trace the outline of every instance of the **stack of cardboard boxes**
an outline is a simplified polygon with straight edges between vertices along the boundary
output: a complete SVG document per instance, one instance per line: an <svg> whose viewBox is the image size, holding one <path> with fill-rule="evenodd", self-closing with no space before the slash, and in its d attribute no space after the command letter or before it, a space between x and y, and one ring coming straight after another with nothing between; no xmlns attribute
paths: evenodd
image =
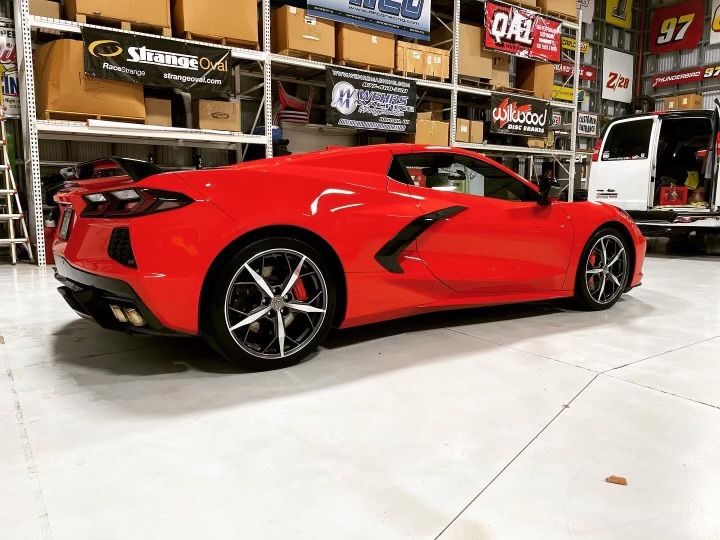
<svg viewBox="0 0 720 540"><path fill-rule="evenodd" d="M683 94L681 95L665 98L665 110L682 110L703 109L703 97L698 94Z"/></svg>
<svg viewBox="0 0 720 540"><path fill-rule="evenodd" d="M413 74L444 80L449 78L450 68L450 59L449 52L443 49L402 41L397 41L395 62L397 71L404 75Z"/></svg>
<svg viewBox="0 0 720 540"><path fill-rule="evenodd" d="M310 58L314 56L329 60L335 57L335 24L331 21L308 16L304 9L286 5L273 10L271 20L271 44L273 52L297 56L306 56Z"/></svg>

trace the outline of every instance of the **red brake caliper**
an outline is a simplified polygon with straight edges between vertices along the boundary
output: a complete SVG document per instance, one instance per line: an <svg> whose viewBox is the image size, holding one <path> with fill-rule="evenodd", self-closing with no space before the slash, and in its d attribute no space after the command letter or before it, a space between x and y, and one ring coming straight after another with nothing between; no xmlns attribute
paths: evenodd
<svg viewBox="0 0 720 540"><path fill-rule="evenodd" d="M307 302L308 298L307 292L303 283L302 278L298 278L295 283L292 289L293 295L296 299L302 302Z"/></svg>
<svg viewBox="0 0 720 540"><path fill-rule="evenodd" d="M594 250L590 255L588 259L590 264L593 269L596 265L597 261L597 254ZM594 290L595 288L592 282L593 282L593 277L595 276L590 275L592 276L587 277L587 281L589 289Z"/></svg>

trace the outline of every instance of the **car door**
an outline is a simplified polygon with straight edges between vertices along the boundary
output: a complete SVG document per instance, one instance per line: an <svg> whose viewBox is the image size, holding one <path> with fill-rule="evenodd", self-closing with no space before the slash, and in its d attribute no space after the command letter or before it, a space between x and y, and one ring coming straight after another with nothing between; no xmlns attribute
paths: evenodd
<svg viewBox="0 0 720 540"><path fill-rule="evenodd" d="M592 201L606 202L627 210L647 210L652 204L654 193L655 162L660 121L657 115L638 118L632 118L613 122L603 137L598 159L591 165L588 198Z"/></svg>
<svg viewBox="0 0 720 540"><path fill-rule="evenodd" d="M429 152L396 157L414 181L408 191L418 201L423 213L430 215L444 214L417 238L418 253L433 274L450 288L466 294L493 294L511 292L545 291L561 289L566 276L573 242L573 227L561 204L539 205L537 191L510 171L485 158L450 152Z"/></svg>

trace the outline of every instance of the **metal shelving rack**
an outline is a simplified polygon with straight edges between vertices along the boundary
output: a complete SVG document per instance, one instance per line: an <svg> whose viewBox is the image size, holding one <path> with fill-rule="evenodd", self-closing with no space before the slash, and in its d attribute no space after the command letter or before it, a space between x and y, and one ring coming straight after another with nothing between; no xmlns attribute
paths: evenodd
<svg viewBox="0 0 720 540"><path fill-rule="evenodd" d="M271 129L266 129L265 135L255 135L175 128L154 128L149 126L97 121L73 122L38 120L35 101L35 86L32 55L33 30L47 30L62 33L79 33L82 25L74 22L33 16L29 12L29 0L16 0L15 5L15 22L17 38L18 68L21 88L25 183L31 195L30 226L36 245L38 266L46 265L43 226L43 206L41 184L39 138L52 139L115 142L132 142L137 144L180 145L203 147L237 148L244 144L264 144L266 157L272 157L273 150ZM578 109L577 104L580 59L581 23L562 22L563 28L575 32L576 46L574 57L573 102L548 101L551 108L572 112L570 150L559 150L458 142L455 132L459 94L490 97L492 90L462 85L458 82L459 49L459 29L461 0L454 0L453 27L452 74L450 83L407 77L421 87L450 92L450 145L518 157L547 156L570 159L567 171L569 175L568 199L572 200L572 188L575 171ZM262 0L262 51L233 47L230 52L235 60L258 62L262 69L263 98L261 104L265 126L272 126L272 95L273 65L292 66L323 71L328 63L270 53L270 0ZM188 41L177 38L166 37L161 39ZM206 46L214 45L202 42Z"/></svg>

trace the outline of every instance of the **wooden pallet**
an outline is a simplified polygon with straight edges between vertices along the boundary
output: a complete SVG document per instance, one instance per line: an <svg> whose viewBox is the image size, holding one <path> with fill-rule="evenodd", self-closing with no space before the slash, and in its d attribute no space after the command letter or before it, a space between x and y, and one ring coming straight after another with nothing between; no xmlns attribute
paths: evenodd
<svg viewBox="0 0 720 540"><path fill-rule="evenodd" d="M350 67L358 69L378 72L387 73L392 73L394 69L386 66L380 66L372 64L362 63L349 60L338 60L338 65Z"/></svg>
<svg viewBox="0 0 720 540"><path fill-rule="evenodd" d="M565 13L558 12L550 10L546 10L546 14L552 17L573 23L577 24L578 20L577 16L570 15Z"/></svg>
<svg viewBox="0 0 720 540"><path fill-rule="evenodd" d="M502 0L503 2L517 6L523 8L535 11L541 11L534 0Z"/></svg>
<svg viewBox="0 0 720 540"><path fill-rule="evenodd" d="M393 72L398 75L405 77L414 78L425 80L444 82L448 81L448 77L432 76L433 75L422 74L404 70L395 69Z"/></svg>
<svg viewBox="0 0 720 540"><path fill-rule="evenodd" d="M167 27L157 26L144 23L126 21L107 17L100 15L78 14L75 15L75 22L82 24L94 24L111 27L118 28L125 31L132 31L141 32L159 35L166 37L172 37L171 27Z"/></svg>
<svg viewBox="0 0 720 540"><path fill-rule="evenodd" d="M120 122L141 123L145 122L144 118L107 115L102 115L83 113L50 110L46 110L40 115L42 120L56 120L82 122L91 119L104 120Z"/></svg>
<svg viewBox="0 0 720 540"><path fill-rule="evenodd" d="M480 78L464 76L459 76L458 80L458 84L464 86L473 87L491 90L493 87L492 83L490 79Z"/></svg>
<svg viewBox="0 0 720 540"><path fill-rule="evenodd" d="M495 86L494 88L497 92L519 94L528 96L533 98L534 94L533 91L528 90L502 86Z"/></svg>
<svg viewBox="0 0 720 540"><path fill-rule="evenodd" d="M304 59L314 61L328 63L333 63L334 58L330 56L313 53L304 51L300 51L292 49L285 49L277 53L281 55Z"/></svg>
<svg viewBox="0 0 720 540"><path fill-rule="evenodd" d="M255 50L259 50L259 43L251 41L237 39L212 35L202 34L187 31L182 33L181 37L185 39L211 43L229 47L234 47Z"/></svg>

